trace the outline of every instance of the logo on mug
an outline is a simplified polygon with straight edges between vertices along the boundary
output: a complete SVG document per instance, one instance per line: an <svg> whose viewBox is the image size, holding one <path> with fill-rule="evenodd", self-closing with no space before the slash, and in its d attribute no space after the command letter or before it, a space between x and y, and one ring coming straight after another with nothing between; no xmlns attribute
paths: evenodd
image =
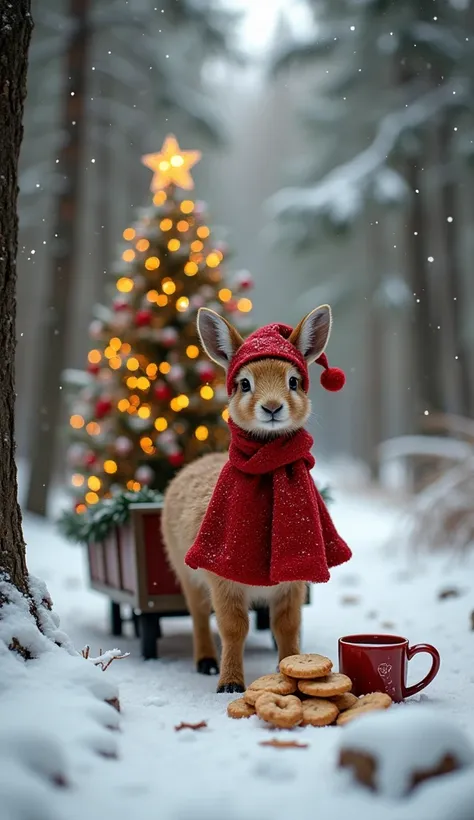
<svg viewBox="0 0 474 820"><path fill-rule="evenodd" d="M383 663L378 666L378 671L381 676L384 677L388 676L392 669L392 664Z"/></svg>

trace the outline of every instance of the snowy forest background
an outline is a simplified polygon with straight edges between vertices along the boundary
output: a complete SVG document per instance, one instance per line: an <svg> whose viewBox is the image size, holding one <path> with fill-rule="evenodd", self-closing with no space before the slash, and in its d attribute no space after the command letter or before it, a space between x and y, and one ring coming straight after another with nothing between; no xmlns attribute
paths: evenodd
<svg viewBox="0 0 474 820"><path fill-rule="evenodd" d="M315 387L313 427L317 454L355 459L378 473L381 441L425 431L437 413L450 414L439 423L443 433L463 438L470 456L474 434L468 423L474 410L474 278L472 274L474 201L472 194L474 175L474 4L468 0L295 0L291 2L195 0L84 0L36 0L21 166L17 389L17 436L19 457L43 465L35 480L53 472L61 482L61 428L67 412L61 401L61 373L65 367L84 367L92 305L101 297L122 231L148 199L149 172L139 164L142 153L158 150L167 132L175 133L184 149L199 148L205 156L194 172L197 196L208 201L213 220L225 226L238 266L250 269L255 279L255 323L281 320L295 324L304 312L324 301L333 305L335 324L329 350L330 362L347 370L347 388L338 402ZM436 448L435 457L457 465L459 453ZM75 97L65 94L65 78L75 72Z"/></svg>

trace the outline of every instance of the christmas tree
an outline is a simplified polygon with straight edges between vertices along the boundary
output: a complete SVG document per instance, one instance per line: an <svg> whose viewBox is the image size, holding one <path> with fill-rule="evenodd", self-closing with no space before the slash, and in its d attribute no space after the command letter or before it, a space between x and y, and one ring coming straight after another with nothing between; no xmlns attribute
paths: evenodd
<svg viewBox="0 0 474 820"><path fill-rule="evenodd" d="M115 286L110 308L99 307L89 329L94 345L88 354L88 365L80 388L71 402L69 447L67 457L75 509L78 513L123 489L138 491L145 487L162 491L177 469L202 454L227 448L227 398L221 374L201 351L196 330L196 310L205 305L228 317L242 329L246 329L252 304L246 293L253 286L249 272L240 270L228 284L223 277L227 246L213 238L207 223L204 203L192 200L190 193L194 184L189 169L201 158L198 151L181 151L175 137L168 136L160 152L144 156L141 161L154 172L151 186L153 205L142 212L137 221L122 233L125 244L119 263L114 267Z"/></svg>

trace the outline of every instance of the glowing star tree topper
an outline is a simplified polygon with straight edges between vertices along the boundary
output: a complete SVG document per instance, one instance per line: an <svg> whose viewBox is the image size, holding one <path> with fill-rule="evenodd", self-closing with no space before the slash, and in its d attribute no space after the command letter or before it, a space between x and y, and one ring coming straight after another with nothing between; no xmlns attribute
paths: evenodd
<svg viewBox="0 0 474 820"><path fill-rule="evenodd" d="M142 163L155 172L149 189L154 192L160 190L171 184L186 190L193 190L194 184L190 170L201 158L201 151L182 151L174 135L168 135L163 144L161 151L153 154L147 154L142 157Z"/></svg>

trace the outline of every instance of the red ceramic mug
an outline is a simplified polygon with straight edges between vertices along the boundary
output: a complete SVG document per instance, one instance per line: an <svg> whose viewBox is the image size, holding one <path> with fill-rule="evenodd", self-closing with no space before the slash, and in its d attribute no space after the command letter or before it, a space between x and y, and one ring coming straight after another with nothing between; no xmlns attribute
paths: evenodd
<svg viewBox="0 0 474 820"><path fill-rule="evenodd" d="M339 638L339 671L350 677L353 683L352 692L357 696L378 691L387 693L394 701L399 702L425 688L437 675L440 665L440 657L436 648L428 644L418 644L410 647L407 639L399 636L371 634L358 634ZM407 687L407 672L408 662L415 654L427 652L432 658L431 670L419 683Z"/></svg>

